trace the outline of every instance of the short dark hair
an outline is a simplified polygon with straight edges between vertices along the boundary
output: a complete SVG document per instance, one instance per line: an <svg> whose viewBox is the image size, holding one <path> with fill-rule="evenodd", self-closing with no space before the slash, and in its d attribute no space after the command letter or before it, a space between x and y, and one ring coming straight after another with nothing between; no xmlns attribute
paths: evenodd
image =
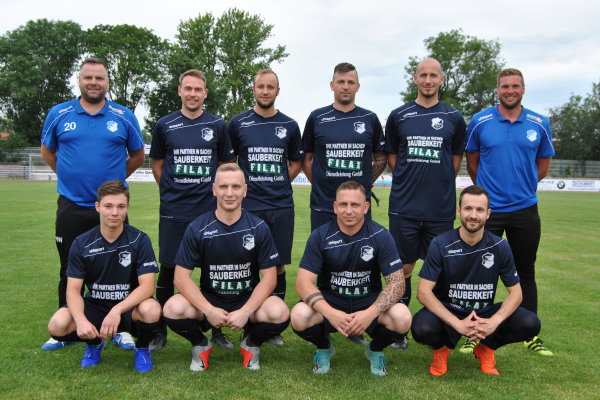
<svg viewBox="0 0 600 400"><path fill-rule="evenodd" d="M86 59L82 62L80 66L80 70L87 64L98 65L102 65L108 72L108 67L104 59L99 58L95 57L91 57Z"/></svg>
<svg viewBox="0 0 600 400"><path fill-rule="evenodd" d="M120 180L109 180L111 181L106 181L98 188L97 193L97 202L100 203L103 198L108 195L125 194L128 203L130 199L130 194L127 186Z"/></svg>
<svg viewBox="0 0 600 400"><path fill-rule="evenodd" d="M277 83L277 87L279 87L279 79L277 75L273 70L269 69L262 69L258 71L257 72L253 81L253 87L254 85L255 87L257 78L267 74L271 74L275 76Z"/></svg>
<svg viewBox="0 0 600 400"><path fill-rule="evenodd" d="M355 181L350 180L345 182L344 182L337 188L336 193L336 197L339 192L343 190L358 190L364 195L366 200L366 191L363 185Z"/></svg>
<svg viewBox="0 0 600 400"><path fill-rule="evenodd" d="M472 185L463 189L460 194L459 199L459 208L462 204L462 199L465 194L476 195L482 195L486 196L487 200L488 209L489 207L489 195L486 190L482 186L478 185Z"/></svg>
<svg viewBox="0 0 600 400"><path fill-rule="evenodd" d="M521 78L521 82L524 87L525 85L523 75L521 71L515 68L508 68L499 72L498 76L497 77L497 87L501 86L500 85L500 80L502 77L509 76L518 76Z"/></svg>
<svg viewBox="0 0 600 400"><path fill-rule="evenodd" d="M354 65L350 63L346 62L341 62L343 63L340 63L335 66L333 76L335 77L336 72L337 73L344 73L354 71L357 73ZM358 73L357 76L358 78Z"/></svg>
<svg viewBox="0 0 600 400"><path fill-rule="evenodd" d="M207 82L205 74L201 71L197 69L191 69L182 73L179 77L179 85L181 85L183 80L186 76L191 76L195 77L204 81L204 85L207 86Z"/></svg>

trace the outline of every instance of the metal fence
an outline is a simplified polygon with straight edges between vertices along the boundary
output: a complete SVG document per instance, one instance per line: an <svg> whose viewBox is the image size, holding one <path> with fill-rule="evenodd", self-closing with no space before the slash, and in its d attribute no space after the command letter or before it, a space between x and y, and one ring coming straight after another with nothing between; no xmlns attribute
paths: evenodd
<svg viewBox="0 0 600 400"><path fill-rule="evenodd" d="M39 147L31 147L20 149L10 150L0 149L0 179L31 179L32 174L36 175L38 179L44 179L37 174L47 175L51 172L49 168L41 158L41 152ZM600 178L600 161L559 160L554 158L551 163L549 177L562 178ZM466 175L466 161L464 157L459 174ZM151 168L151 161L147 156L142 168Z"/></svg>

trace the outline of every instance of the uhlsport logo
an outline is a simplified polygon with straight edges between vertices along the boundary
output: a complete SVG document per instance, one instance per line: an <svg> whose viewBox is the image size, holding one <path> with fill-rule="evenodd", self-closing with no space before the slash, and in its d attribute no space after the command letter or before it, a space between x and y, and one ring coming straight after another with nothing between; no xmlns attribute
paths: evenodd
<svg viewBox="0 0 600 400"><path fill-rule="evenodd" d="M107 129L112 132L116 132L118 130L118 126L117 122L111 120L107 122Z"/></svg>
<svg viewBox="0 0 600 400"><path fill-rule="evenodd" d="M536 140L537 138L537 131L533 130L528 130L526 136L527 134L527 139L532 142Z"/></svg>
<svg viewBox="0 0 600 400"><path fill-rule="evenodd" d="M439 130L443 128L443 120L440 118L436 117L431 119L431 125L435 130Z"/></svg>
<svg viewBox="0 0 600 400"><path fill-rule="evenodd" d="M249 234L243 237L243 247L247 249L248 250L252 250L255 246L255 240L253 235Z"/></svg>
<svg viewBox="0 0 600 400"><path fill-rule="evenodd" d="M359 121L354 123L354 129L357 133L361 134L365 132L366 130L365 123Z"/></svg>
<svg viewBox="0 0 600 400"><path fill-rule="evenodd" d="M494 254L487 252L486 253L482 255L482 264L485 268L489 269L490 268L494 265Z"/></svg>
<svg viewBox="0 0 600 400"><path fill-rule="evenodd" d="M366 262L370 260L374 257L374 249L370 246L365 246L361 247L361 259Z"/></svg>
<svg viewBox="0 0 600 400"><path fill-rule="evenodd" d="M214 133L212 129L208 128L203 128L201 131L202 138L206 141L208 142L212 140L214 136Z"/></svg>
<svg viewBox="0 0 600 400"><path fill-rule="evenodd" d="M281 139L285 138L286 136L287 131L286 128L282 127L277 127L276 126L275 131L276 136L280 138Z"/></svg>
<svg viewBox="0 0 600 400"><path fill-rule="evenodd" d="M124 251L119 253L119 263L124 267L128 267L131 263L131 253L128 251Z"/></svg>

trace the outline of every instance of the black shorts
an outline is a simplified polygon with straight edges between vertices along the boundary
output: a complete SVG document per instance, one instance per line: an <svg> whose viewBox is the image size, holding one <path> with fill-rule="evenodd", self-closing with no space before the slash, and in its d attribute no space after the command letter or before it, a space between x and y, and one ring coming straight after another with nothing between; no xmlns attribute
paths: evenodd
<svg viewBox="0 0 600 400"><path fill-rule="evenodd" d="M162 219L159 220L159 262L164 265L173 266L175 265L175 258L186 229L190 222L191 221L179 222Z"/></svg>
<svg viewBox="0 0 600 400"><path fill-rule="evenodd" d="M333 295L326 292L322 292L323 296L330 306L349 314L366 309L372 305L376 300L378 296L378 293L374 293L370 295L358 298L345 298ZM367 334L373 338L374 330L378 323L378 318L375 318L366 329ZM337 331L325 317L323 317L326 331L329 332L335 332Z"/></svg>
<svg viewBox="0 0 600 400"><path fill-rule="evenodd" d="M111 310L118 302L114 302L84 297L84 314L89 321L100 331L104 319ZM117 332L128 332L137 337L135 330L135 325L132 320L132 309L120 315L121 319Z"/></svg>
<svg viewBox="0 0 600 400"><path fill-rule="evenodd" d="M415 262L419 259L425 259L430 243L435 236L453 229L454 221L430 221L410 219L389 215L389 230L394 239L400 258L404 264L411 264Z"/></svg>
<svg viewBox="0 0 600 400"><path fill-rule="evenodd" d="M291 264L291 256L294 232L294 222L295 216L294 207L284 208L264 210L255 211L251 211L251 213L265 221L269 227L281 260L282 265Z"/></svg>
<svg viewBox="0 0 600 400"><path fill-rule="evenodd" d="M239 309L247 302L250 297L250 293L247 295L235 295L229 296L221 295L206 291L202 291L202 295L215 307L223 309L228 312L231 312Z"/></svg>

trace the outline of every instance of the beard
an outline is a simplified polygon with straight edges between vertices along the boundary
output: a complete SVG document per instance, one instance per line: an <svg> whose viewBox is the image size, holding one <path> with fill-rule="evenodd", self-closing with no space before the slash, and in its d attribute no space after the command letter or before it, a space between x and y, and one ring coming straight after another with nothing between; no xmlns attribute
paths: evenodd
<svg viewBox="0 0 600 400"><path fill-rule="evenodd" d="M264 102L262 102L258 99L256 99L256 105L262 109L267 110L274 106L275 100L272 100L266 103Z"/></svg>
<svg viewBox="0 0 600 400"><path fill-rule="evenodd" d="M474 227L473 228L469 227L468 222L477 222L473 220L465 220L461 219L461 225L470 233L475 233L481 230L485 225L485 221L483 221L477 220L478 224Z"/></svg>
<svg viewBox="0 0 600 400"><path fill-rule="evenodd" d="M511 110L521 106L521 104L522 96L512 103L507 103L503 98L499 98L500 103L507 109Z"/></svg>

